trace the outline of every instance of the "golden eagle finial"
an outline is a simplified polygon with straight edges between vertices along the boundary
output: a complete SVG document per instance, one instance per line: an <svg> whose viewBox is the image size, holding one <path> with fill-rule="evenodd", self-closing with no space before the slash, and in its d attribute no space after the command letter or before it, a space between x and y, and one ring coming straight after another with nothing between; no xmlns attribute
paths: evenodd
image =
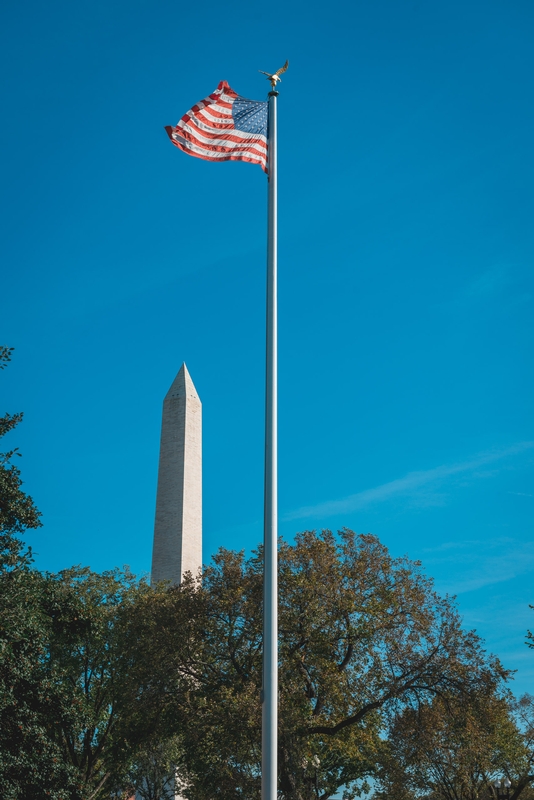
<svg viewBox="0 0 534 800"><path fill-rule="evenodd" d="M276 87L277 82L281 81L280 75L284 73L287 69L290 61L286 60L285 64L273 74L268 73L261 70L259 72L266 75L271 84L273 91Z"/></svg>

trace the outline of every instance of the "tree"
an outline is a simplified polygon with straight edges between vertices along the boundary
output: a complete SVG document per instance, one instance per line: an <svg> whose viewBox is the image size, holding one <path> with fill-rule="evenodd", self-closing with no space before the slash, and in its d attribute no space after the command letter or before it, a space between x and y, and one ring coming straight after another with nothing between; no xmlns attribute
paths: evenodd
<svg viewBox="0 0 534 800"><path fill-rule="evenodd" d="M0 539L1 555L4 560L11 558L16 564L20 551L20 542L14 537L28 528L36 528L40 526L40 513L35 506L32 499L21 490L22 481L20 477L20 470L11 463L11 459L15 456L21 456L17 447L0 454ZM0 420L0 438L15 428L24 419L21 412L13 414L6 413ZM0 345L0 370L3 370L11 359L13 349Z"/></svg>
<svg viewBox="0 0 534 800"><path fill-rule="evenodd" d="M70 789L70 800L105 800L113 792L129 796L133 788L149 800L169 792L168 765L180 762L180 729L169 705L169 666L159 660L162 642L173 651L172 698L181 702L191 683L188 662L202 634L196 622L202 602L192 579L177 587L150 587L145 580L137 580L127 569L96 573L87 568L76 567L46 577L42 608L51 622L42 660L44 677L55 686L55 706L47 720L46 733L59 749L62 761L75 778L75 787ZM175 617L167 628L161 626L162 610L171 607Z"/></svg>
<svg viewBox="0 0 534 800"><path fill-rule="evenodd" d="M31 498L23 492L20 471L10 461L19 451L15 448L0 455L0 713L2 721L0 728L0 796L6 800L42 798L46 796L62 800L67 796L58 788L70 784L72 777L67 766L63 764L57 747L46 734L44 722L52 707L50 694L53 688L43 677L42 663L49 622L42 610L43 579L32 567L31 551L25 550L18 536L26 529L40 527L40 515ZM22 419L22 414L6 414L0 418L0 437L14 429ZM12 348L0 347L0 369L4 369L11 357Z"/></svg>
<svg viewBox="0 0 534 800"><path fill-rule="evenodd" d="M150 692L150 667L158 641L157 631L145 641L135 640L137 610L141 605L149 620L151 607L162 603L168 595L167 589L152 590L145 581L138 581L127 571L114 570L101 575L79 566L54 575L41 573L34 568L31 551L25 549L19 537L26 529L41 526L40 515L31 498L23 492L20 471L10 462L19 453L16 448L0 456L0 714L0 797L4 800L41 800L47 796L56 800L97 800L108 797L112 789L127 790L131 785L129 769L151 749L161 751L166 739L158 733L166 694ZM22 419L22 414L7 414L0 419L0 436L14 429ZM12 348L0 347L0 369L4 368L11 358Z"/></svg>
<svg viewBox="0 0 534 800"><path fill-rule="evenodd" d="M384 748L376 798L382 800L405 798L431 798L435 800L475 800L485 797L489 800L494 796L493 781L505 776L512 781L511 800L516 800L529 786L529 747L517 718L518 705L510 695L500 696L493 691L462 699L437 695L429 702L404 709L392 719ZM525 698L521 702L525 713Z"/></svg>
<svg viewBox="0 0 534 800"><path fill-rule="evenodd" d="M511 703L511 709L515 723L521 735L523 744L523 752L520 759L515 761L510 767L507 776L515 781L511 800L516 800L520 794L527 800L534 800L534 697L528 693Z"/></svg>
<svg viewBox="0 0 534 800"><path fill-rule="evenodd" d="M181 743L178 737L163 738L155 737L148 745L138 750L128 773L129 782L135 792L135 796L141 800L175 800L176 781L180 779L176 774L176 764L181 760Z"/></svg>
<svg viewBox="0 0 534 800"><path fill-rule="evenodd" d="M45 590L42 603L50 623L42 661L43 674L55 687L55 705L46 723L46 733L59 749L62 761L75 776L76 790L71 796L91 800L109 797L111 788L123 785L132 755L149 737L149 723L142 729L130 723L135 713L135 696L127 693L127 662L124 656L124 634L130 615L135 614L139 598L152 592L145 582L136 580L127 569L96 573L87 568L74 567L54 575L45 575ZM143 644L138 643L137 659L142 659L147 651Z"/></svg>
<svg viewBox="0 0 534 800"><path fill-rule="evenodd" d="M22 553L22 543L17 537L28 528L36 528L41 526L40 515L31 497L21 490L22 482L20 475L20 470L11 463L13 457L21 455L17 447L0 454L0 567L3 571L25 566L31 562L31 553ZM7 413L0 417L0 438L14 429L23 420L23 414L19 412L14 414ZM11 359L13 349L5 346L0 346L0 370L4 370Z"/></svg>
<svg viewBox="0 0 534 800"><path fill-rule="evenodd" d="M182 718L192 710L191 692L198 689L199 666L203 656L202 649L206 626L205 596L199 589L199 582L187 573L179 586L158 585L140 596L133 612L125 617L122 629L122 665L123 707L127 709L129 737L139 745L132 752L126 779L121 782L123 787L131 786L142 800L163 800L168 793L174 800L174 784L185 791L188 781L183 756Z"/></svg>
<svg viewBox="0 0 534 800"><path fill-rule="evenodd" d="M139 614L150 616L149 608L165 601L167 589L151 589L145 581L138 581L126 570L114 570L98 575L87 568L75 567L52 576L28 568L26 575L26 605L18 607L12 637L20 644L16 655L24 654L20 676L14 676L17 665L11 664L11 687L6 696L1 731L0 796L9 800L22 797L29 800L50 796L58 800L104 800L113 791L128 794L137 779L144 793L157 784L158 771L164 768L162 756L170 758L168 726L165 722L165 691L152 691L150 676L158 635L141 640L134 638ZM143 767L151 762L151 770L143 774ZM175 693L178 682L175 674L173 683Z"/></svg>
<svg viewBox="0 0 534 800"><path fill-rule="evenodd" d="M0 796L8 800L50 797L54 800L100 800L135 787L150 800L167 788L165 776L171 762L176 767L182 795L192 800L257 797L260 779L262 620L262 549L246 560L243 554L221 549L205 572L201 586L189 575L179 587L151 587L119 569L102 575L77 567L54 575L40 575L17 537L28 527L39 526L39 512L21 487L20 472L10 463L17 450L5 454L0 465L0 712ZM476 633L464 631L452 600L438 596L417 562L392 557L376 538L343 530L336 536L329 531L298 533L294 544L280 543L280 713L279 736L280 794L284 800L326 800L343 787L347 800L369 789L368 778L381 778L376 765L386 763L388 730L422 709L435 715L444 699L459 712L475 708L479 698L498 698L507 675L497 659L486 656ZM0 420L0 432L14 429L21 416L8 414ZM0 366L8 362L11 350L0 349Z"/></svg>
<svg viewBox="0 0 534 800"><path fill-rule="evenodd" d="M280 700L279 755L281 797L294 800L327 799L342 787L348 799L366 789L368 778L374 775L390 715L443 694L458 698L472 697L501 683L507 675L496 659L486 657L476 634L462 630L460 618L451 600L437 596L418 564L404 558L394 559L374 536L361 536L345 529L337 537L328 531L299 533L294 544L280 543ZM196 604L197 621L187 662L172 653L172 635L163 641L153 673L153 690L164 688L180 731L183 750L180 772L186 782L183 793L192 800L233 797L257 797L260 782L262 566L261 550L246 561L243 554L221 550L204 574L202 586L190 596ZM173 630L177 618L170 601L159 622L166 632ZM180 689L173 696L173 674L180 674Z"/></svg>

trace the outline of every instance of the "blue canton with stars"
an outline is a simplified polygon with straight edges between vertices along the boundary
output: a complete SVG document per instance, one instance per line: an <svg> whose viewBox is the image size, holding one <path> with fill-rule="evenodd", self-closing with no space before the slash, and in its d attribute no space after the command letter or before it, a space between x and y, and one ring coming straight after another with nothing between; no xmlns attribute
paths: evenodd
<svg viewBox="0 0 534 800"><path fill-rule="evenodd" d="M263 135L267 137L268 123L268 102L253 101L239 97L233 101L232 108L232 116L235 129L247 133Z"/></svg>

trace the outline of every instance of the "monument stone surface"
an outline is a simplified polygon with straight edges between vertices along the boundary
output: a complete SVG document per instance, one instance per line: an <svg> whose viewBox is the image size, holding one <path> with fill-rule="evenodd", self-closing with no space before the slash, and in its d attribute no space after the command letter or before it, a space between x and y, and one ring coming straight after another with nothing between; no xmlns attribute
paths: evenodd
<svg viewBox="0 0 534 800"><path fill-rule="evenodd" d="M184 362L164 399L161 433L151 577L152 584L164 579L178 585L188 570L196 577L202 566L202 404Z"/></svg>

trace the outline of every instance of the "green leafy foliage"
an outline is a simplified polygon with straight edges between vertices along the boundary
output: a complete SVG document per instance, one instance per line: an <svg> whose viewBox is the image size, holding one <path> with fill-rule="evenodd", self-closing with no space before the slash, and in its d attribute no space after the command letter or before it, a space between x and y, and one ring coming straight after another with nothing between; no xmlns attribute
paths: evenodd
<svg viewBox="0 0 534 800"><path fill-rule="evenodd" d="M21 486L20 470L11 463L12 456L20 456L19 449L15 448L0 454L0 553L4 560L11 558L16 563L20 548L20 542L13 537L28 528L35 528L41 526L40 515L31 498L22 491ZM6 413L0 420L0 438L13 430L23 419L23 413L10 414ZM4 369L7 364L11 359L12 348L0 346L0 369Z"/></svg>
<svg viewBox="0 0 534 800"><path fill-rule="evenodd" d="M0 574L0 712L2 722L0 729L0 797L13 800L23 797L28 800L49 797L59 800L65 800L71 796L66 790L73 785L76 776L62 758L60 750L49 730L50 721L57 718L58 706L58 694L53 675L47 673L44 667L51 623L43 611L42 602L46 593L42 576L24 561L14 566L10 560L9 569L1 569Z"/></svg>
<svg viewBox="0 0 534 800"><path fill-rule="evenodd" d="M166 694L150 692L150 665L158 638L156 633L145 642L134 639L138 609L142 606L148 620L151 615L146 608L159 606L168 594L167 589L151 590L144 581L138 581L127 571L114 570L101 575L84 568L72 568L56 575L42 574L34 568L31 554L18 538L26 529L41 526L40 515L31 498L22 489L21 473L10 461L19 454L16 447L0 455L0 716L0 797L4 800L98 800L109 797L111 791L127 792L131 789L130 767L149 746L161 747L155 738ZM7 414L0 419L0 437L12 431L22 419L22 414ZM9 363L13 348L0 347L0 370Z"/></svg>
<svg viewBox="0 0 534 800"><path fill-rule="evenodd" d="M299 533L294 544L280 543L280 698L279 751L280 797L299 800L331 797L342 787L348 799L368 790L368 779L375 775L391 715L444 695L461 698L474 696L499 684L507 675L496 659L487 658L475 633L464 631L452 601L439 597L417 563L393 558L374 536L361 536L344 529L337 537L328 531ZM167 635L153 668L153 691L165 691L183 748L179 771L184 781L183 793L192 800L258 796L260 781L262 616L262 552L245 561L244 554L221 550L204 574L202 587L190 593L189 601L196 617L187 637L190 645L187 661L183 661L184 647L175 640L177 621L191 618L172 606L182 593L169 594L166 607L161 606L159 626Z"/></svg>
<svg viewBox="0 0 534 800"><path fill-rule="evenodd" d="M0 715L2 722L0 729L0 796L8 800L50 797L62 800L66 795L55 792L56 786L69 784L69 770L63 766L57 747L47 735L44 722L52 706L50 683L43 680L42 663L49 622L41 607L43 580L39 573L32 569L31 553L25 550L17 536L27 528L35 528L40 525L39 514L31 498L21 490L20 472L9 460L18 453L15 448L0 455ZM6 414L0 420L0 437L15 428L22 418L22 414ZM4 369L11 357L12 348L0 347L0 369Z"/></svg>
<svg viewBox="0 0 534 800"><path fill-rule="evenodd" d="M63 761L75 775L81 797L91 800L109 796L110 788L121 783L132 752L140 743L129 735L130 704L135 705L135 697L126 697L124 682L126 665L123 655L123 636L129 615L134 613L138 598L151 591L145 582L137 582L129 572L117 570L100 574L92 572L87 568L73 568L54 575L46 575L45 609L50 622L50 630L42 669L56 687L56 705L47 727L50 736L60 750Z"/></svg>
<svg viewBox="0 0 534 800"><path fill-rule="evenodd" d="M428 798L435 800L475 800L495 797L494 781L505 776L511 781L510 799L533 797L529 787L533 779L532 771L533 699L527 695L516 702L508 693L502 696L491 691L462 698L436 695L431 702L404 709L393 717L384 746L376 800Z"/></svg>
<svg viewBox="0 0 534 800"><path fill-rule="evenodd" d="M136 797L140 800L175 800L175 789L179 776L175 777L176 765L181 761L181 744L178 737L162 738L154 737L150 743L138 750L128 773L129 782L135 791Z"/></svg>
<svg viewBox="0 0 534 800"><path fill-rule="evenodd" d="M138 581L127 571L115 570L99 574L78 566L54 575L43 574L27 566L22 570L12 570L1 577L10 581L11 592L5 581L0 587L2 619L0 662L0 677L3 725L0 730L0 796L7 799L52 797L56 800L105 800L112 791L128 794L132 786L133 767L152 749L161 750L169 736L160 723L166 695L151 692L150 682L140 683L139 679L149 675L157 639L134 640L138 614L165 598L166 590L153 590L143 581Z"/></svg>
<svg viewBox="0 0 534 800"><path fill-rule="evenodd" d="M505 773L513 782L513 788L510 800L517 800L520 794L523 800L534 800L534 696L527 693L517 700L512 700L510 704L512 716L522 740L522 747L508 767Z"/></svg>

